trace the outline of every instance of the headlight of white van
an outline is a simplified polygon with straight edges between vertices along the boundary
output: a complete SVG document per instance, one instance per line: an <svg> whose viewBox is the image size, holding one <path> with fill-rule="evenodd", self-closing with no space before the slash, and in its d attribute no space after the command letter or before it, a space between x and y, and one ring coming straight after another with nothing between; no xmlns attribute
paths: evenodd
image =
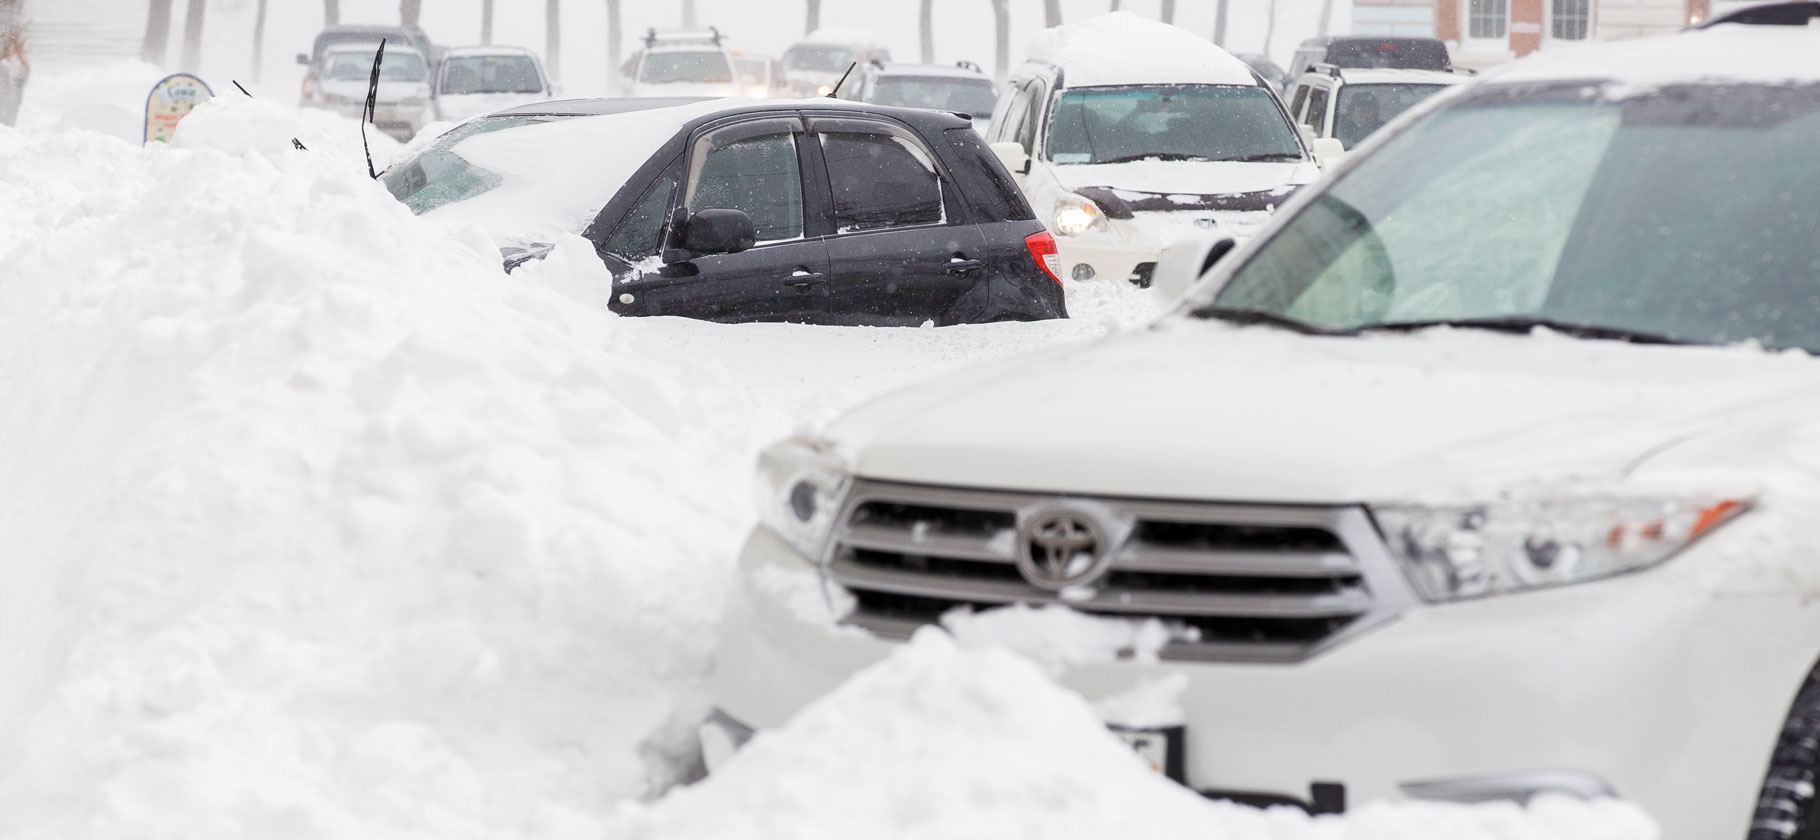
<svg viewBox="0 0 1820 840"><path fill-rule="evenodd" d="M773 445L759 455L755 487L761 523L813 562L817 560L850 483L844 464L824 446L799 438L792 438Z"/></svg>
<svg viewBox="0 0 1820 840"><path fill-rule="evenodd" d="M1392 555L1404 563L1421 594L1430 601L1458 600L1589 581L1654 566L1747 509L1741 499L1614 498L1604 497L1513 501L1481 505L1439 506L1382 506L1371 508Z"/></svg>
<svg viewBox="0 0 1820 840"><path fill-rule="evenodd" d="M1070 194L1057 199L1054 221L1056 232L1068 236L1079 236L1096 227L1103 224L1104 212L1095 202L1082 196Z"/></svg>

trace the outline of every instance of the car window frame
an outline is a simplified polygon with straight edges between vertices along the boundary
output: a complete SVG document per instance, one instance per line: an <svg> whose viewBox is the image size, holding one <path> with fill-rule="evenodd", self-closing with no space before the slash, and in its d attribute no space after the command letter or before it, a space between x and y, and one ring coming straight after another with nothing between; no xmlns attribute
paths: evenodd
<svg viewBox="0 0 1820 840"><path fill-rule="evenodd" d="M823 238L844 237L972 224L971 214L961 193L958 181L948 168L942 155L914 129L891 119L869 114L811 115L807 116L808 132L816 140L800 144L813 149L814 164L819 173L817 186L824 200L822 217L827 227ZM937 222L893 226L845 233L839 231L834 216L832 177L824 155L820 135L825 131L832 133L872 133L895 137L910 143L918 149L935 169L942 198L942 219Z"/></svg>
<svg viewBox="0 0 1820 840"><path fill-rule="evenodd" d="M772 129L788 128L793 138L797 161L803 219L799 235L789 239L759 240L752 245L753 249L805 241L816 237L814 220L826 218L830 213L813 204L810 193L811 162L804 149L811 145L802 141L807 128L802 114L791 112L767 112L709 124L692 133L687 143L683 166L684 179L679 190L680 199L675 206L696 210L692 206L702 168L706 161L708 145L725 134L742 135L726 142L783 133Z"/></svg>

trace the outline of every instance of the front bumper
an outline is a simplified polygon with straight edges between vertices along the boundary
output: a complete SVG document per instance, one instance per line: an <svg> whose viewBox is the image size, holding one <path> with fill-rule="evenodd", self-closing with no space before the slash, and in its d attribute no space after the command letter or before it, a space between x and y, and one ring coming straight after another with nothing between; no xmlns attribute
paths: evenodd
<svg viewBox="0 0 1820 840"><path fill-rule="evenodd" d="M1338 783L1351 803L1415 795L1466 800L1521 791L1524 779L1566 779L1555 787L1608 788L1650 810L1670 838L1744 837L1774 740L1796 689L1811 666L1820 627L1820 605L1804 606L1793 598L1715 598L1674 571L1698 563L1706 542L1658 570L1590 584L1466 603L1417 606L1390 624L1298 664L1114 662L1073 668L1062 682L1095 701L1167 672L1188 674L1186 780L1196 789L1306 801L1317 783ZM800 603L759 582L814 573L800 556L761 528L744 545L739 583L730 594L713 683L715 706L734 721L760 729L776 727L854 672L887 656L894 644L802 611Z"/></svg>
<svg viewBox="0 0 1820 840"><path fill-rule="evenodd" d="M1176 213L1141 212L1127 219L1105 219L1101 226L1077 237L1052 232L1057 243L1062 277L1083 280L1131 282L1146 286L1164 247L1178 240L1215 231L1224 231L1240 241L1248 240L1269 220L1266 212L1195 211ZM1084 265L1091 269L1091 277L1082 276L1076 267Z"/></svg>

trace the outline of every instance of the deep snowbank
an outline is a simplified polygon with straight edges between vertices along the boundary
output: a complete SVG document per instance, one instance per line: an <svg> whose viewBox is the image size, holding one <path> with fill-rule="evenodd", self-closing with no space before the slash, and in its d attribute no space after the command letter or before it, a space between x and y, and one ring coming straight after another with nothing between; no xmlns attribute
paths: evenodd
<svg viewBox="0 0 1820 840"><path fill-rule="evenodd" d="M45 136L0 130L0 512L0 837L31 838L745 836L913 836L1130 836L1133 820L1173 836L1396 837L1648 837L1630 811L1553 802L1533 812L1385 807L1327 823L1205 804L1145 773L1100 728L1083 703L1007 652L958 651L934 634L757 745L725 775L648 807L647 735L673 745L697 708L731 551L751 519L746 494L754 449L882 389L984 359L1093 335L1148 308L1142 296L1102 287L1076 298L1077 322L924 330L854 330L622 320L583 304L607 279L588 253L568 250L513 280L500 275L494 245L472 228L418 220L389 198L348 151L292 151L297 119L245 99L224 98L191 116L176 148L145 149L84 131Z"/></svg>

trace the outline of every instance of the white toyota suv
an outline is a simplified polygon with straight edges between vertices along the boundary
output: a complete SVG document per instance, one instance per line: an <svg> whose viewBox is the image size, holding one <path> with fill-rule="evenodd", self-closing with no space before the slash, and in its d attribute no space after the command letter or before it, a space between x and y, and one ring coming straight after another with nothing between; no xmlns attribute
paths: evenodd
<svg viewBox="0 0 1820 840"><path fill-rule="evenodd" d="M1063 274L1079 281L1098 279L1148 286L1162 247L1177 237L1217 228L1244 238L1256 230L1293 190L1319 176L1315 160L1271 86L1247 65L1200 36L1123 11L1046 31L1033 42L1030 61L1013 75L994 112L988 139L1057 241Z"/></svg>
<svg viewBox="0 0 1820 840"><path fill-rule="evenodd" d="M918 628L959 612L1019 602L1165 624L1174 634L1159 656L1076 665L1062 679L1092 700L1118 695L1169 674L1186 675L1184 726L1145 743L1184 784L1211 795L1330 811L1377 798L1522 799L1544 792L1628 797L1649 809L1670 839L1816 837L1820 711L1820 307L1820 28L1722 25L1529 59L1424 103L1295 200L1253 240L1221 256L1178 312L1143 330L978 370L878 399L815 436L779 443L760 458L761 523L746 543L728 602L703 743L711 767L753 730L775 727Z"/></svg>

